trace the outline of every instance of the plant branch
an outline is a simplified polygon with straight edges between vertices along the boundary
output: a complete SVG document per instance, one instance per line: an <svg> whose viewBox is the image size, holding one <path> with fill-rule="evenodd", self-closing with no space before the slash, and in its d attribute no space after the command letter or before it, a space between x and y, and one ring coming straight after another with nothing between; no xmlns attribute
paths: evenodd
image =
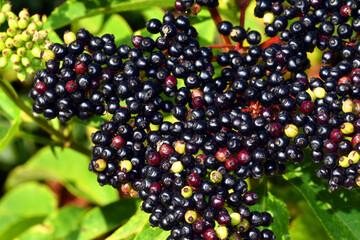
<svg viewBox="0 0 360 240"><path fill-rule="evenodd" d="M235 46L231 44L216 44L214 45L208 45L205 47L213 48L211 49L224 48L235 48Z"/></svg>
<svg viewBox="0 0 360 240"><path fill-rule="evenodd" d="M283 42L278 38L280 37L276 36L264 42L259 46L263 49L264 49L270 46L271 44L275 43L279 43Z"/></svg>
<svg viewBox="0 0 360 240"><path fill-rule="evenodd" d="M217 9L218 8L209 8L209 11L214 22L217 28L218 23L222 22L222 20ZM219 33L220 38L223 44L232 45L232 44L229 37L227 36L225 36ZM230 50L227 47L226 46L226 51Z"/></svg>
<svg viewBox="0 0 360 240"><path fill-rule="evenodd" d="M39 125L39 126L53 137L54 137L56 142L57 141L63 146L69 147L90 157L91 151L82 145L72 140L67 136L53 128L46 120L39 117L34 116L32 112L19 97L16 92L10 84L2 78L0 78L0 87L5 93L16 105Z"/></svg>
<svg viewBox="0 0 360 240"><path fill-rule="evenodd" d="M245 28L245 12L248 5L250 1L248 0L243 0L245 1L238 0L238 4L240 5L240 16L239 23L241 27Z"/></svg>

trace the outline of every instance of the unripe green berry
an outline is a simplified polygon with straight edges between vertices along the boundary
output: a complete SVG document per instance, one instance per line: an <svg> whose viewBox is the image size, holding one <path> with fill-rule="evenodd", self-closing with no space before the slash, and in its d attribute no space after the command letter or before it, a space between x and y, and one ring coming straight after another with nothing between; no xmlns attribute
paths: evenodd
<svg viewBox="0 0 360 240"><path fill-rule="evenodd" d="M132 163L128 160L122 160L120 163L120 170L127 173L131 171L132 167Z"/></svg>
<svg viewBox="0 0 360 240"><path fill-rule="evenodd" d="M6 13L7 19L14 19L18 16L14 15L16 14L10 11L7 11Z"/></svg>
<svg viewBox="0 0 360 240"><path fill-rule="evenodd" d="M30 15L27 8L23 8L19 13L18 16L19 14L19 18L29 18L30 16Z"/></svg>
<svg viewBox="0 0 360 240"><path fill-rule="evenodd" d="M19 72L23 70L23 66L21 65L13 65L13 69L15 72Z"/></svg>
<svg viewBox="0 0 360 240"><path fill-rule="evenodd" d="M34 58L31 59L31 65L34 66L40 66L40 65L42 62L43 61L39 58L34 57Z"/></svg>
<svg viewBox="0 0 360 240"><path fill-rule="evenodd" d="M16 18L13 18L8 20L8 25L9 27L14 29L18 29L18 22Z"/></svg>
<svg viewBox="0 0 360 240"><path fill-rule="evenodd" d="M9 37L9 38L6 39L5 44L6 48L12 48L13 46L13 39Z"/></svg>
<svg viewBox="0 0 360 240"><path fill-rule="evenodd" d="M41 58L40 57L42 56L40 56L42 52L40 47L36 45L36 46L33 47L31 51L32 55L35 57Z"/></svg>
<svg viewBox="0 0 360 240"><path fill-rule="evenodd" d="M10 37L14 37L15 36L17 32L15 28L8 28L7 31L7 35Z"/></svg>
<svg viewBox="0 0 360 240"><path fill-rule="evenodd" d="M8 57L8 58L12 55L13 51L9 48L5 48L2 52L2 54L4 57Z"/></svg>
<svg viewBox="0 0 360 240"><path fill-rule="evenodd" d="M1 69L7 66L8 62L7 58L3 56L1 56L0 59L0 69Z"/></svg>
<svg viewBox="0 0 360 240"><path fill-rule="evenodd" d="M219 226L216 230L217 236L219 239L223 239L228 237L228 231L226 226Z"/></svg>
<svg viewBox="0 0 360 240"><path fill-rule="evenodd" d="M22 57L21 60L22 65L25 67L29 67L31 64L30 60L26 57Z"/></svg>
<svg viewBox="0 0 360 240"><path fill-rule="evenodd" d="M21 40L23 40L25 42L30 41L32 36L31 35L29 31L30 30L26 30L22 32L21 35Z"/></svg>
<svg viewBox="0 0 360 240"><path fill-rule="evenodd" d="M250 227L250 225L247 219L245 218L243 218L241 222L236 226L240 232L246 232Z"/></svg>
<svg viewBox="0 0 360 240"><path fill-rule="evenodd" d="M264 24L271 24L273 21L275 17L273 13L269 12L267 13L265 13L263 19Z"/></svg>
<svg viewBox="0 0 360 240"><path fill-rule="evenodd" d="M21 38L21 34L20 36L19 34L15 36L13 40L13 46L17 48L19 48L23 46L24 44L24 42Z"/></svg>
<svg viewBox="0 0 360 240"><path fill-rule="evenodd" d="M7 35L6 32L0 32L0 40L5 41L7 39Z"/></svg>
<svg viewBox="0 0 360 240"><path fill-rule="evenodd" d="M211 172L210 175L210 180L214 183L220 183L222 180L222 174L218 171L215 170Z"/></svg>
<svg viewBox="0 0 360 240"><path fill-rule="evenodd" d="M175 142L175 144L174 148L176 152L180 154L184 154L185 152L185 144L184 140L179 140Z"/></svg>
<svg viewBox="0 0 360 240"><path fill-rule="evenodd" d="M190 198L192 196L193 192L191 187L190 186L186 186L182 188L181 191L181 195L185 198Z"/></svg>
<svg viewBox="0 0 360 240"><path fill-rule="evenodd" d="M356 164L358 163L360 159L360 154L356 151L354 150L350 152L348 156L349 160L349 163L352 164Z"/></svg>
<svg viewBox="0 0 360 240"><path fill-rule="evenodd" d="M198 217L197 212L192 210L188 210L185 214L185 218L186 222L190 224L194 223L197 219Z"/></svg>
<svg viewBox="0 0 360 240"><path fill-rule="evenodd" d="M38 44L40 44L44 43L45 39L47 38L47 34L48 34L46 30L42 30L40 31L36 33L35 33L34 37L36 36L35 42Z"/></svg>
<svg viewBox="0 0 360 240"><path fill-rule="evenodd" d="M234 226L240 224L240 223L242 219L241 215L239 213L235 212L234 212L230 214L231 220L231 225Z"/></svg>
<svg viewBox="0 0 360 240"><path fill-rule="evenodd" d="M19 71L21 72L17 72L17 78L22 82L24 82L26 79L27 75L25 71Z"/></svg>
<svg viewBox="0 0 360 240"><path fill-rule="evenodd" d="M14 53L14 54L11 55L10 60L13 64L17 64L16 65L20 63L21 60L19 55L18 55Z"/></svg>
<svg viewBox="0 0 360 240"><path fill-rule="evenodd" d="M68 45L74 41L76 40L76 36L74 32L68 31L69 32L65 32L63 38L64 42Z"/></svg>
<svg viewBox="0 0 360 240"><path fill-rule="evenodd" d="M0 51L4 50L6 47L4 41L0 40Z"/></svg>
<svg viewBox="0 0 360 240"><path fill-rule="evenodd" d="M348 157L344 156L341 156L339 159L339 165L344 168L346 168L350 166L349 160Z"/></svg>
<svg viewBox="0 0 360 240"><path fill-rule="evenodd" d="M284 129L284 131L287 137L292 138L293 138L298 135L298 127L296 125L292 124L287 124Z"/></svg>
<svg viewBox="0 0 360 240"><path fill-rule="evenodd" d="M27 74L31 75L35 74L35 71L32 66L30 66L25 69Z"/></svg>
<svg viewBox="0 0 360 240"><path fill-rule="evenodd" d="M12 4L8 2L9 3L6 3L3 5L1 10L5 12L11 11Z"/></svg>
<svg viewBox="0 0 360 240"><path fill-rule="evenodd" d="M104 170L105 170L105 169L107 165L106 161L103 159L99 159L95 161L94 166L95 170L100 172Z"/></svg>
<svg viewBox="0 0 360 240"><path fill-rule="evenodd" d="M32 50L34 47L34 43L30 41L25 43L25 48L28 50Z"/></svg>
<svg viewBox="0 0 360 240"><path fill-rule="evenodd" d="M5 12L1 12L0 15L0 24L6 23L5 22L7 18Z"/></svg>
<svg viewBox="0 0 360 240"><path fill-rule="evenodd" d="M36 22L41 21L40 16L39 14L35 14L31 16L30 20Z"/></svg>
<svg viewBox="0 0 360 240"><path fill-rule="evenodd" d="M21 29L26 29L28 27L29 23L29 18L25 17L23 18L21 18L18 22L18 27Z"/></svg>
<svg viewBox="0 0 360 240"><path fill-rule="evenodd" d="M313 91L315 95L316 98L324 98L326 94L326 90L325 89L321 87L318 87L313 90Z"/></svg>
<svg viewBox="0 0 360 240"><path fill-rule="evenodd" d="M26 52L26 51L25 47L21 47L17 49L17 54L20 56L25 56Z"/></svg>
<svg viewBox="0 0 360 240"><path fill-rule="evenodd" d="M29 30L31 34L32 33L35 32L37 30L37 26L36 22L32 21L33 22L29 23L28 27L27 25L27 30Z"/></svg>
<svg viewBox="0 0 360 240"><path fill-rule="evenodd" d="M171 169L172 172L175 173L181 173L179 172L183 171L184 168L181 162L182 161L177 161L173 163Z"/></svg>

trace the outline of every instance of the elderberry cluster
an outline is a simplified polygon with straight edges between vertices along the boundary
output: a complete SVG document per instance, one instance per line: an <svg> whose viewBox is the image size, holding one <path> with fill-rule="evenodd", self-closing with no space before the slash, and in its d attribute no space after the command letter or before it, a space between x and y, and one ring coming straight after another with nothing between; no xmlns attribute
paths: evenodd
<svg viewBox="0 0 360 240"><path fill-rule="evenodd" d="M275 2L264 0L258 0L255 10L255 15L264 18L268 23L265 29L265 34L270 37L274 37L278 35L280 40L292 46L295 51L312 52L316 47L322 51L322 64L328 64L320 67L319 77L310 79L310 89L316 94L316 98L300 107L310 120L304 126L304 134L300 135L304 145L309 145L311 149L311 157L317 163L323 162L323 166L318 169L317 176L328 180L329 189L335 190L342 186L350 190L354 188L356 184L360 185L359 142L360 104L359 106L360 92L359 72L360 62L360 45L358 41L360 30L360 4L356 1L351 0L339 1L335 0L317 1L310 1L302 0L285 2L290 5L286 6L279 2Z"/></svg>

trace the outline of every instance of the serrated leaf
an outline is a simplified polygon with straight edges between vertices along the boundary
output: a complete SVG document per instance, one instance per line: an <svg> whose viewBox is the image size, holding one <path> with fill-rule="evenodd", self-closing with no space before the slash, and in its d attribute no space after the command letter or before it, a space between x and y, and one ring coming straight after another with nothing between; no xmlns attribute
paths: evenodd
<svg viewBox="0 0 360 240"><path fill-rule="evenodd" d="M26 183L19 186L6 193L0 200L0 220L2 220L0 224L0 239L12 239L23 232L30 227L43 221L45 217L55 210L57 203L57 199L54 193L46 186L38 183L30 182L31 183Z"/></svg>
<svg viewBox="0 0 360 240"><path fill-rule="evenodd" d="M360 217L360 210L359 206L360 198L360 193L357 191L349 191L342 188L334 192L328 191L327 182L317 178L315 175L316 167L313 163L308 162L303 165L302 170L303 174L299 177L291 178L288 181L294 185L304 197L330 236L334 239L349 239L356 240L360 239L360 229L358 225Z"/></svg>
<svg viewBox="0 0 360 240"><path fill-rule="evenodd" d="M120 12L141 10L149 8L154 6L161 7L172 7L174 2L167 0L120 0L98 1L89 1L91 0L81 1L71 0L65 2L51 13L44 25L44 29L57 29L61 27L65 26L69 24L73 21L103 13L111 13Z"/></svg>
<svg viewBox="0 0 360 240"><path fill-rule="evenodd" d="M118 198L118 194L116 190L110 187L100 187L96 179L96 175L88 171L89 157L82 154L69 148L62 149L59 147L54 147L53 152L50 147L45 147L39 151L23 165L17 167L10 172L5 184L6 188L9 189L25 181L38 180L54 180L61 183L74 195L96 204L103 205L116 201Z"/></svg>
<svg viewBox="0 0 360 240"><path fill-rule="evenodd" d="M7 146L18 130L21 122L20 113L20 109L12 102L10 98L9 99L1 88L0 91L0 152Z"/></svg>
<svg viewBox="0 0 360 240"><path fill-rule="evenodd" d="M79 220L83 215L86 210L79 207L71 206L69 207L62 207L59 211L55 212L46 218L43 223L34 226L27 231L22 234L18 237L18 240L42 240L61 239L65 236L72 230L76 228L79 224Z"/></svg>
<svg viewBox="0 0 360 240"><path fill-rule="evenodd" d="M265 180L253 191L259 194L259 199L258 203L250 207L251 211L268 212L271 214L275 221L270 225L269 229L270 229L274 232L278 239L290 239L289 234L289 229L290 215L285 203L279 199L278 199L268 191L267 186L266 187L267 182Z"/></svg>
<svg viewBox="0 0 360 240"><path fill-rule="evenodd" d="M122 224L135 213L138 208L138 199L122 199L118 201L102 207L96 207L87 212L82 219L78 229L69 234L65 239L76 239L80 240L85 239L91 239L98 238L111 231Z"/></svg>
<svg viewBox="0 0 360 240"><path fill-rule="evenodd" d="M153 227L150 226L150 223L147 223L145 226L134 239L135 240L164 240L169 236L170 232L166 231L163 230L158 227L153 228Z"/></svg>
<svg viewBox="0 0 360 240"><path fill-rule="evenodd" d="M141 231L149 220L149 214L146 213L138 209L138 211L123 225L107 238L105 239L108 240L126 240L132 237L133 236L134 238L136 234Z"/></svg>

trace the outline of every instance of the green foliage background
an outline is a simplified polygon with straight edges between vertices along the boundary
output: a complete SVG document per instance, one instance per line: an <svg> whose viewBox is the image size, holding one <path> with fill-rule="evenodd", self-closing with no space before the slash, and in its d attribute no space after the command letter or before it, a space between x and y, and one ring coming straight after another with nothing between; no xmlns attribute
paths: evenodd
<svg viewBox="0 0 360 240"><path fill-rule="evenodd" d="M1 87L9 92L0 90L0 178L1 189L0 210L0 239L44 240L49 239L134 239L138 240L155 239L166 239L168 233L150 227L147 220L148 215L139 210L140 200L120 198L118 193L110 187L98 187L96 176L86 170L90 157L86 149L90 149L89 134L99 125L101 118L95 119L88 123L73 120L67 125L61 124L56 120L50 121L50 125L58 134L50 134L41 128L45 121L35 120L27 115L28 111L19 108L13 101L24 103L24 108L30 109L31 104L27 94L32 84L31 79L21 84L16 80L14 72L7 69L0 71ZM271 228L280 239L340 239L353 240L360 239L360 230L358 226L360 219L360 191L349 192L342 189L334 193L327 191L326 184L315 177L316 167L308 156L301 167L289 166L289 173L282 177L266 178L262 181L251 181L249 186L260 195L259 203L251 209L261 211L269 211L274 217L275 221ZM161 18L165 9L172 10L173 0L88 0L50 1L42 0L32 1L18 0L13 2L13 11L18 12L24 7L28 8L31 14L37 13L49 15L44 27L50 31L50 41L62 42L60 37L67 28L76 31L81 27L85 27L96 36L111 32L116 38L116 43L131 44L130 36L134 34L150 35L144 31L145 22L152 18ZM208 12L204 8L200 15L191 20L199 32L200 42L203 46L220 42L213 22ZM220 13L225 19L237 24L239 16L239 10L234 0L222 0L220 4ZM262 31L264 24L251 13L256 1L252 0L246 12L246 27ZM63 200L64 195L56 195L51 187L53 182L60 183L66 193L74 199L82 199L81 204ZM70 142L76 142L84 151L64 146ZM320 64L316 52L312 58L312 64L315 68Z"/></svg>

